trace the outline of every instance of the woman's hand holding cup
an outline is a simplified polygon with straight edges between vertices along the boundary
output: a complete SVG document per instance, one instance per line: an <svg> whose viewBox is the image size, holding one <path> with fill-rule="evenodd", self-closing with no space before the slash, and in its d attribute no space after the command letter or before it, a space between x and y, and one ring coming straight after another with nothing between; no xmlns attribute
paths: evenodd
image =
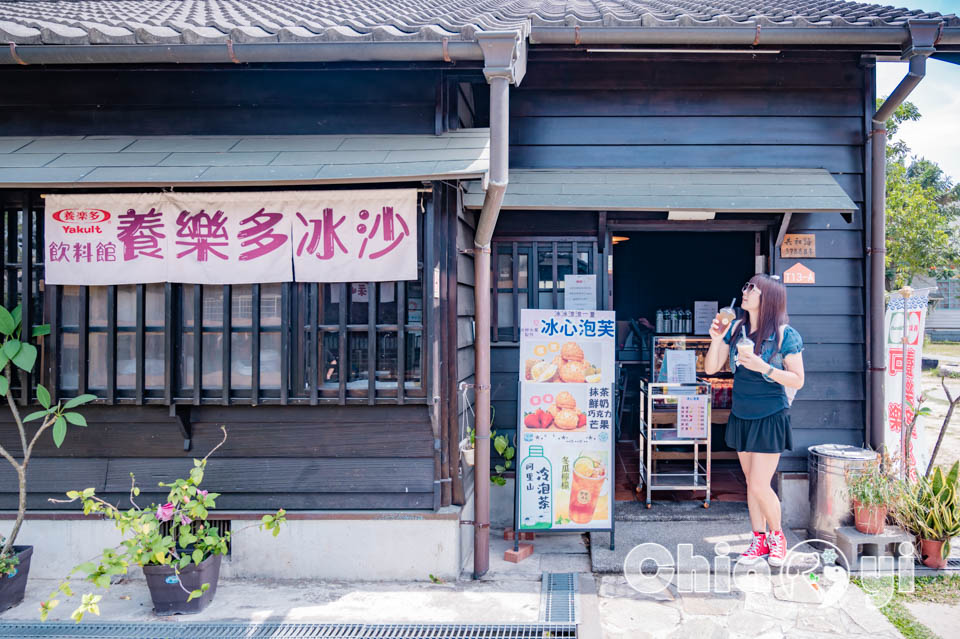
<svg viewBox="0 0 960 639"><path fill-rule="evenodd" d="M728 329L730 324L723 324L721 315L718 313L712 322L708 332L713 341L720 341Z"/></svg>

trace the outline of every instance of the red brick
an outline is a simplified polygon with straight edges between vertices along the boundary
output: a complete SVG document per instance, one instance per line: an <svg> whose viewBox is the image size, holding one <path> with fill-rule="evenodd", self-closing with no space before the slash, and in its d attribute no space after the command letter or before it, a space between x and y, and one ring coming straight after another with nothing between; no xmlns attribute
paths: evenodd
<svg viewBox="0 0 960 639"><path fill-rule="evenodd" d="M519 539L524 540L534 540L536 534L532 531L521 531L519 534ZM515 535L515 531L511 529L505 529L503 536L504 540L513 541Z"/></svg>
<svg viewBox="0 0 960 639"><path fill-rule="evenodd" d="M504 560L513 563L518 563L523 560L532 555L534 549L533 544L527 543L519 543L519 550L509 549L504 553Z"/></svg>

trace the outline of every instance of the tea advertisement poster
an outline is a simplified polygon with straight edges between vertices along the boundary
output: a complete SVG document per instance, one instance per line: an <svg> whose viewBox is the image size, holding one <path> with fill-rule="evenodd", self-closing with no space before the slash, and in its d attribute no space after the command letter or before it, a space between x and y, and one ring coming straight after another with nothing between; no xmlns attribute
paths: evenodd
<svg viewBox="0 0 960 639"><path fill-rule="evenodd" d="M885 315L886 340L885 403L885 428L884 445L896 456L903 460L901 441L904 426L909 427L914 415L922 389L921 380L922 346L930 289L917 289L906 299L897 292L890 293ZM912 479L926 472L928 457L922 421L918 420L907 446L907 472Z"/></svg>
<svg viewBox="0 0 960 639"><path fill-rule="evenodd" d="M518 524L520 530L543 530L612 529L614 489L613 475L615 427L614 416L614 311L521 310L520 377L517 484Z"/></svg>

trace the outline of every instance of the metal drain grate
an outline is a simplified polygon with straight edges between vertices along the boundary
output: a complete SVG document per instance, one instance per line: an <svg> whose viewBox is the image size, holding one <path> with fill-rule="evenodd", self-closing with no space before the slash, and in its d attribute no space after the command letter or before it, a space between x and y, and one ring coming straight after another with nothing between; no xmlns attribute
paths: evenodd
<svg viewBox="0 0 960 639"><path fill-rule="evenodd" d="M542 579L540 618L541 622L556 623L570 623L574 624L578 622L577 573L544 573Z"/></svg>
<svg viewBox="0 0 960 639"><path fill-rule="evenodd" d="M296 624L195 623L169 622L145 623L100 623L96 622L66 623L34 623L0 622L0 638L49 639L74 638L97 639L303 639L543 639L576 639L577 633L576 625L555 623L515 624Z"/></svg>
<svg viewBox="0 0 960 639"><path fill-rule="evenodd" d="M960 570L960 558L947 558L947 565L945 569L950 570ZM918 557L915 561L915 566L921 568L927 568Z"/></svg>

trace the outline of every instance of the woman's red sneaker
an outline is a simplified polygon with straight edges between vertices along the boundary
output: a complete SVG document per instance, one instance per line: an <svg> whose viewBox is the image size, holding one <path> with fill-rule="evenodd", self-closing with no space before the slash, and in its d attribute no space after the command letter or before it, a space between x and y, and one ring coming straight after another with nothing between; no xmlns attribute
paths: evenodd
<svg viewBox="0 0 960 639"><path fill-rule="evenodd" d="M782 566L785 560L786 550L786 541L782 531L772 531L767 534L766 538L769 549L768 563L772 566L778 567Z"/></svg>
<svg viewBox="0 0 960 639"><path fill-rule="evenodd" d="M753 531L754 538L746 551L741 554L741 560L753 562L760 560L768 556L769 550L766 538L766 534L763 532Z"/></svg>

